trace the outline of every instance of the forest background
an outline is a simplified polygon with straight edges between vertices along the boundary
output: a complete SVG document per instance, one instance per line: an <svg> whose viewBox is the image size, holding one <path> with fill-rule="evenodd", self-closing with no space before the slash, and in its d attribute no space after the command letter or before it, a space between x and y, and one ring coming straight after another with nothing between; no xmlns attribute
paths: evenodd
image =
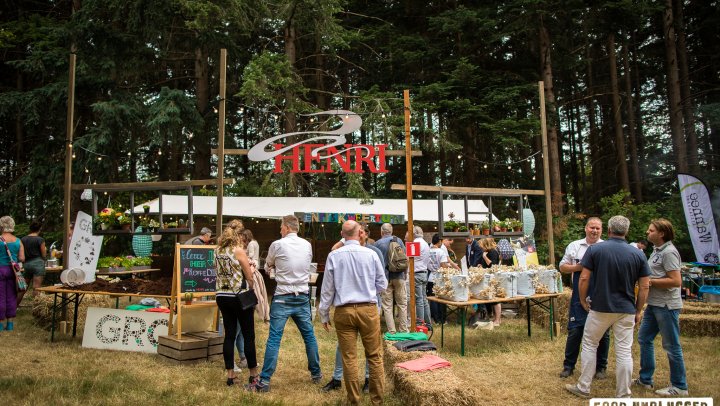
<svg viewBox="0 0 720 406"><path fill-rule="evenodd" d="M227 131L225 148L248 148L271 135L333 126L328 122L313 122L304 114L341 107L362 115L364 127L348 138L350 143L385 143L397 150L404 145L402 89L411 90L413 148L424 154L413 160L413 183L452 186L539 189L543 188L538 81L544 81L548 118L549 164L558 259L567 242L581 237L584 216L625 214L632 217L631 239L641 238L651 217L668 217L679 229L677 241L685 259L693 260L676 181L678 171L702 177L712 191L720 182L720 7L717 1L697 0L634 1L624 0L595 2L520 0L501 1L335 0L58 0L4 1L0 7L0 135L4 153L0 157L0 213L14 216L20 236L30 220L43 221L46 232L61 232L69 54L77 54L73 158L73 183L208 179L217 177L217 158L210 151L218 145L219 49L228 49ZM388 174L272 174L271 163L250 163L246 156L228 156L224 175L238 180L224 195L259 196L404 197L403 193L389 190L392 183L405 183L404 157L388 157ZM531 201L543 234L543 201ZM499 217L513 216L510 205L498 211ZM209 186L195 193L213 195L216 191ZM436 198L434 194L415 193L416 198ZM77 211L79 194L72 201Z"/></svg>

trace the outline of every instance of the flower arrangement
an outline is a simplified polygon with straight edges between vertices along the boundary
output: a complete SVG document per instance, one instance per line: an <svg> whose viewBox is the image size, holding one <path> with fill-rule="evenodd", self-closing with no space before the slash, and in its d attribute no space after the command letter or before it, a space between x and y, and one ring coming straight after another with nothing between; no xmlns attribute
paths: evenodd
<svg viewBox="0 0 720 406"><path fill-rule="evenodd" d="M104 208L97 216L95 220L97 224L99 224L102 229L106 229L113 226L117 223L117 218L116 211L111 208Z"/></svg>

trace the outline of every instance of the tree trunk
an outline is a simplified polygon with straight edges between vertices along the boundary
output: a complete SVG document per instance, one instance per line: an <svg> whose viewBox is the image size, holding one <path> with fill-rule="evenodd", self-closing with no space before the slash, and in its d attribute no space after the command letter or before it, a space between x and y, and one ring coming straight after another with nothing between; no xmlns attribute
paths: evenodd
<svg viewBox="0 0 720 406"><path fill-rule="evenodd" d="M293 15L294 11L285 26L284 37L284 48L286 57L294 70L296 60L296 34ZM296 117L293 111L295 96L292 91L286 89L285 96L284 128L286 133L295 131L296 125ZM289 183L291 186L288 192L288 196L299 196L299 191L297 185L298 179L295 179L295 174L288 172Z"/></svg>
<svg viewBox="0 0 720 406"><path fill-rule="evenodd" d="M624 135L622 124L622 117L620 109L620 98L617 71L617 66L615 46L615 35L612 31L608 36L607 42L608 52L612 99L612 110L614 138L616 148L617 170L617 177L621 188L630 193L630 185L628 173L627 160Z"/></svg>
<svg viewBox="0 0 720 406"><path fill-rule="evenodd" d="M636 135L634 103L632 89L632 82L630 73L629 48L628 40L624 40L623 51L624 75L625 86L627 123L629 135L628 144L628 150L630 157L630 163L632 176L631 189L632 196L636 203L640 203L643 201L642 190L642 182L640 178L640 173L638 157L638 152Z"/></svg>
<svg viewBox="0 0 720 406"><path fill-rule="evenodd" d="M548 137L548 156L550 176L551 206L552 216L559 216L563 214L563 204L561 188L560 163L557 121L557 112L553 84L553 76L551 60L551 46L549 34L541 16L539 29L540 43L541 70L544 83L546 102L547 100L547 115L548 123L547 127Z"/></svg>
<svg viewBox="0 0 720 406"><path fill-rule="evenodd" d="M685 137L687 142L688 160L689 169L691 173L697 173L699 168L698 165L698 145L695 124L694 111L690 86L690 78L685 30L683 19L683 5L681 0L673 0L674 6L674 17L677 36L677 44L676 48L678 61L680 82L680 90L685 133Z"/></svg>
<svg viewBox="0 0 720 406"><path fill-rule="evenodd" d="M683 131L682 108L676 48L676 36L674 28L672 0L666 0L663 23L667 76L667 90L668 98L670 127L677 172L685 173L689 172L689 167L687 161L687 151Z"/></svg>
<svg viewBox="0 0 720 406"><path fill-rule="evenodd" d="M209 115L205 121L203 130L192 138L192 142L194 146L193 168L192 175L194 179L208 179L210 176L210 164L211 160L210 149L211 142L210 135L214 132L210 129L217 127L217 122L213 121L217 119L217 115ZM209 72L208 51L202 47L197 47L195 51L194 69L196 90L196 108L204 118L209 107L209 96L210 92L209 77ZM175 179L174 173L167 173L173 178L160 178L163 179Z"/></svg>

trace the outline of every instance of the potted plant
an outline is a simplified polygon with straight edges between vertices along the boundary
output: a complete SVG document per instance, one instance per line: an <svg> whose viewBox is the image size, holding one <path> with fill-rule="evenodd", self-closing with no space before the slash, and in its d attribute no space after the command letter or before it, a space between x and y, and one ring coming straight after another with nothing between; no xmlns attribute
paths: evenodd
<svg viewBox="0 0 720 406"><path fill-rule="evenodd" d="M131 228L132 221L132 217L128 215L125 215L121 213L121 214L117 219L118 224L121 226L121 229L126 230L130 230Z"/></svg>
<svg viewBox="0 0 720 406"><path fill-rule="evenodd" d="M454 219L455 216L453 212L448 213L449 220L445 222L444 223L444 231L458 231L459 225Z"/></svg>
<svg viewBox="0 0 720 406"><path fill-rule="evenodd" d="M519 232L522 231L522 226L523 226L522 222L516 219L511 219L510 222L509 228L513 228L511 229L515 232Z"/></svg>
<svg viewBox="0 0 720 406"><path fill-rule="evenodd" d="M176 228L178 227L178 223L175 221L171 221L166 223L165 224L166 228Z"/></svg>
<svg viewBox="0 0 720 406"><path fill-rule="evenodd" d="M482 234L485 235L489 235L490 233L490 225L488 220L486 220L481 223Z"/></svg>
<svg viewBox="0 0 720 406"><path fill-rule="evenodd" d="M193 300L193 293L189 292L185 292L183 296L183 298L185 302L186 305L191 305Z"/></svg>
<svg viewBox="0 0 720 406"><path fill-rule="evenodd" d="M149 269L152 264L152 258L150 257L133 257L133 266L132 266L134 270L138 270Z"/></svg>
<svg viewBox="0 0 720 406"><path fill-rule="evenodd" d="M157 220L153 219L150 219L147 224L147 231L151 232L152 233L156 231L160 226L160 224Z"/></svg>
<svg viewBox="0 0 720 406"><path fill-rule="evenodd" d="M142 207L143 209L145 214L148 214L150 211L150 206L148 204L144 204Z"/></svg>
<svg viewBox="0 0 720 406"><path fill-rule="evenodd" d="M509 219L504 219L506 220L499 221L499 223L498 224L500 228L500 232L507 232L508 228Z"/></svg>
<svg viewBox="0 0 720 406"><path fill-rule="evenodd" d="M464 225L460 225L462 226L459 226L459 231L462 232L466 232L468 231L468 227Z"/></svg>
<svg viewBox="0 0 720 406"><path fill-rule="evenodd" d="M110 228L116 224L116 220L117 218L115 214L115 210L111 208L104 208L98 215L96 219L96 223L100 225L100 230L106 230Z"/></svg>

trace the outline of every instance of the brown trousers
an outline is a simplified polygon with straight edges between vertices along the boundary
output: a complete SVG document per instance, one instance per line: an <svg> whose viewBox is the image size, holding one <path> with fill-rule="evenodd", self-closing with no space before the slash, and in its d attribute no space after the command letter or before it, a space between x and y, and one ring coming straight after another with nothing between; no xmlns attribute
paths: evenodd
<svg viewBox="0 0 720 406"><path fill-rule="evenodd" d="M361 388L358 375L357 356L357 337L359 332L363 345L366 358L369 364L369 388L372 404L382 404L384 391L384 372L382 356L380 319L376 305L358 305L335 308L334 321L342 357L343 369L343 375L349 403L353 405L359 404L361 395Z"/></svg>

